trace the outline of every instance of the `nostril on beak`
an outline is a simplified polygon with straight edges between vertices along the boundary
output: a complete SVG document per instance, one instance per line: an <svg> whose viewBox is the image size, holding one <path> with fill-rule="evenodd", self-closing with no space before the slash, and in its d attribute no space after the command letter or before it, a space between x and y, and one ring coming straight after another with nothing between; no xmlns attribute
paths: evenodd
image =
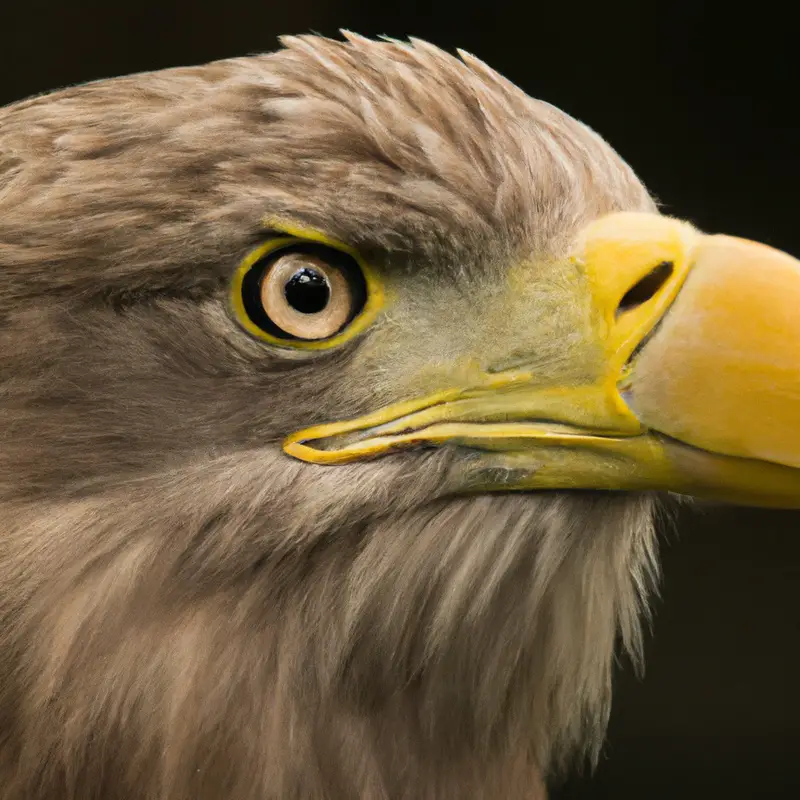
<svg viewBox="0 0 800 800"><path fill-rule="evenodd" d="M650 300L664 285L668 281L674 270L674 263L666 261L660 263L632 286L621 299L616 312L617 316Z"/></svg>

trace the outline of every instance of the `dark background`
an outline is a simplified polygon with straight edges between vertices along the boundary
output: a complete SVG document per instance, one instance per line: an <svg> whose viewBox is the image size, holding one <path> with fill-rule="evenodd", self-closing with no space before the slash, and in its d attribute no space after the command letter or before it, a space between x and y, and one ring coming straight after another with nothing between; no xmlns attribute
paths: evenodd
<svg viewBox="0 0 800 800"><path fill-rule="evenodd" d="M420 36L450 50L458 46L475 53L535 96L557 105L597 129L630 163L671 214L690 219L704 229L756 238L800 255L797 194L800 180L796 27L776 4L753 2L739 13L732 4L657 2L532 2L438 3L413 0L388 4L358 0L246 1L131 3L50 0L0 1L0 104L75 82L274 49L277 34L315 31L334 36L342 26L367 35ZM681 513L663 539L663 588L647 650L647 673L640 682L621 664L607 747L595 775L576 775L553 792L556 800L579 798L738 798L800 797L800 513L713 509Z"/></svg>

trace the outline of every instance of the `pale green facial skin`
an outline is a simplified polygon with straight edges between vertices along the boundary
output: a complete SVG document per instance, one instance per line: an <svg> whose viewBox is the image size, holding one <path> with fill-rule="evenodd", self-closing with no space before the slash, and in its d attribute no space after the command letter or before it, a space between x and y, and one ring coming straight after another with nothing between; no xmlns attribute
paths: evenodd
<svg viewBox="0 0 800 800"><path fill-rule="evenodd" d="M587 281L575 264L566 261L548 264L515 263L495 280L472 281L464 279L463 285L441 283L436 276L427 290L425 275L414 279L414 294L400 275L385 275L387 307L353 362L353 373L373 376L376 382L370 388L380 393L384 388L390 402L402 398L422 397L456 387L466 389L484 387L490 375L519 374L532 386L577 385L594 381L604 368L602 347L591 345L592 311L585 286Z"/></svg>

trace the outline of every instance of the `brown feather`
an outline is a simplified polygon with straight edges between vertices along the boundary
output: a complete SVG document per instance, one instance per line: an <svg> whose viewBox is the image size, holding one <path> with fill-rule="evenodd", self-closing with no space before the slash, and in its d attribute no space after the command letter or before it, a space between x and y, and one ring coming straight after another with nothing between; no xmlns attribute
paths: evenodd
<svg viewBox="0 0 800 800"><path fill-rule="evenodd" d="M425 43L377 43L348 34L345 44L314 37L287 38L279 53L87 84L0 109L0 797L9 800L152 798L304 798L529 798L539 796L542 776L582 753L597 754L607 717L615 642L640 655L639 619L655 568L651 497L580 494L452 498L453 452L419 453L331 469L288 461L277 444L291 430L369 409L376 399L357 385L357 348L310 359L288 359L247 338L225 313L225 284L240 258L263 237L264 220L274 215L324 229L395 269L442 280L460 269L478 285L509 253L531 258L561 253L578 226L607 210L654 207L634 174L599 137L561 112L533 100L470 55L460 61Z"/></svg>

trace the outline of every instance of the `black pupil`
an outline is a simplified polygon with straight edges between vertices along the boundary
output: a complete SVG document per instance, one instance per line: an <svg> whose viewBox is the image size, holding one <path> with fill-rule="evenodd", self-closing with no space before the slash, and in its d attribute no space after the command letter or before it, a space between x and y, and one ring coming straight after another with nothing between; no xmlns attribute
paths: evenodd
<svg viewBox="0 0 800 800"><path fill-rule="evenodd" d="M284 295L289 305L298 312L306 314L318 313L326 307L330 298L330 287L324 276L318 271L308 267L304 267L293 274L284 287Z"/></svg>

